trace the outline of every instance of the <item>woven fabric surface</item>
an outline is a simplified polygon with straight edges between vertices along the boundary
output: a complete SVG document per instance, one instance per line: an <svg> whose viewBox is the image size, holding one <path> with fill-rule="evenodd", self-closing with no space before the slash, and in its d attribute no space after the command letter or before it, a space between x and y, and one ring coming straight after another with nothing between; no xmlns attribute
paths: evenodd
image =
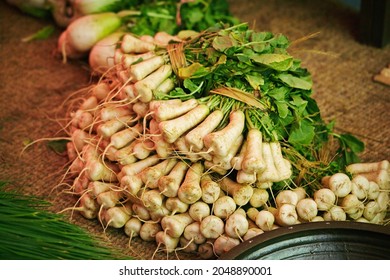
<svg viewBox="0 0 390 280"><path fill-rule="evenodd" d="M359 26L359 16L357 12L341 6L332 1L310 0L245 0L243 1L229 1L232 13L243 22L247 22L257 30L284 34L294 43L290 49L292 55L302 60L302 65L311 72L314 80L314 97L317 101L324 120L336 120L336 132L347 132L357 136L365 142L366 149L360 158L365 162L389 159L390 153L390 87L373 81L372 77L390 62L390 46L377 48L361 44L358 40ZM58 195L65 188L58 186L64 173L67 160L63 155L58 155L48 148L43 138L62 137L60 121L65 115L63 103L76 91L89 85L90 77L87 63L83 61L70 61L63 63L59 55L55 53L57 40L61 30L56 30L55 34L48 39L25 43L21 42L22 38L34 33L51 22L31 18L2 2L0 6L0 101L0 180L9 181L11 186L25 193L44 197L53 203L52 210L56 212L76 204L76 198L68 195ZM109 229L104 233L100 224L96 221L88 221L75 213L71 216L73 222L86 228L92 233L105 239L109 245L139 259L197 259L197 256L180 252L168 255L162 252L155 254L156 244L144 242L136 238L132 240L129 248L129 238L120 230ZM24 144L38 139L42 140L23 151Z"/></svg>

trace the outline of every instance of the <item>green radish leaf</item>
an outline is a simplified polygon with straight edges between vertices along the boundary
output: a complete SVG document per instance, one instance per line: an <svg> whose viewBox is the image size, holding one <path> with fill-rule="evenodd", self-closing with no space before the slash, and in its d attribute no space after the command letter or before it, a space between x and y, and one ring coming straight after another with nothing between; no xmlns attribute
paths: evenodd
<svg viewBox="0 0 390 280"><path fill-rule="evenodd" d="M292 128L289 135L288 142L294 145L309 145L312 141L315 135L315 132L314 127L309 121L304 119L294 126Z"/></svg>
<svg viewBox="0 0 390 280"><path fill-rule="evenodd" d="M270 53L266 53L268 54L255 54L250 57L252 60L256 62L267 66L275 70L280 71L286 71L291 67L293 63L293 59L290 55L284 54Z"/></svg>
<svg viewBox="0 0 390 280"><path fill-rule="evenodd" d="M196 62L192 64L187 67L181 68L178 69L178 75L181 79L194 78L199 78L209 74L209 71L201 64Z"/></svg>
<svg viewBox="0 0 390 280"><path fill-rule="evenodd" d="M245 76L245 77L248 82L254 90L259 90L261 85L264 85L264 79L260 74L256 73L252 73Z"/></svg>
<svg viewBox="0 0 390 280"><path fill-rule="evenodd" d="M280 118L284 118L283 119L288 115L289 111L287 102L283 101L275 101L275 105L277 106L278 113Z"/></svg>
<svg viewBox="0 0 390 280"><path fill-rule="evenodd" d="M268 91L268 95L276 100L281 101L286 101L286 96L289 91L290 90L286 87L279 87L275 88L271 89L273 90Z"/></svg>
<svg viewBox="0 0 390 280"><path fill-rule="evenodd" d="M47 146L52 150L57 153L61 154L65 152L67 149L66 144L70 141L65 139L63 140L54 140L47 142Z"/></svg>
<svg viewBox="0 0 390 280"><path fill-rule="evenodd" d="M277 75L277 77L283 82L293 88L296 88L306 90L310 90L312 87L312 81L307 79L307 78L302 77L300 78L287 73L282 73Z"/></svg>
<svg viewBox="0 0 390 280"><path fill-rule="evenodd" d="M352 152L357 153L363 152L365 148L364 142L363 142L356 137L350 134L341 134L339 139L345 144L345 146L349 148Z"/></svg>
<svg viewBox="0 0 390 280"><path fill-rule="evenodd" d="M47 39L48 38L54 33L55 29L55 28L52 24L41 29L35 33L26 37L25 36L22 40L22 42L29 42L33 40L43 39Z"/></svg>

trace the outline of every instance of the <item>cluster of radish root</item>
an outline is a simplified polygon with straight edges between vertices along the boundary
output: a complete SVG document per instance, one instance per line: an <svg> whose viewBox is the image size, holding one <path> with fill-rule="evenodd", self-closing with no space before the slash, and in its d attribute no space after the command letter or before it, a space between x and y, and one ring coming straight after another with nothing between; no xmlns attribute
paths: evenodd
<svg viewBox="0 0 390 280"><path fill-rule="evenodd" d="M215 258L246 240L270 230L305 222L350 220L383 224L389 207L389 161L350 166L351 177L342 173L323 178L323 188L319 189L311 196L301 187L292 187L292 164L284 157L280 142L263 142L261 131L255 128L245 129L245 112L239 108L232 109L226 119L220 110L211 108L208 103L193 99L182 100L178 98L159 100L155 98L172 90L176 82L174 73L168 57L156 50L172 39L141 38L125 35L113 57L113 66L82 97L82 101L74 103L69 114L70 121L66 129L71 139L67 144L67 151L70 162L67 174L71 180L71 192L78 197L77 204L71 210L80 212L85 218L98 220L104 228L121 228L130 239L139 238L145 241L155 242L158 250L170 253L180 250L194 253L206 259ZM285 182L285 189L277 193L273 192L272 185L276 182ZM220 126L224 118L225 125Z"/></svg>

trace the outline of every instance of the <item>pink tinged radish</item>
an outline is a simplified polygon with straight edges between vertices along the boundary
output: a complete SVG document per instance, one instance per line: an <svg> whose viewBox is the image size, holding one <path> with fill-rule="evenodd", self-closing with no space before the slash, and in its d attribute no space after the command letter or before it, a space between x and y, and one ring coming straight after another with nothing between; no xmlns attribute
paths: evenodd
<svg viewBox="0 0 390 280"><path fill-rule="evenodd" d="M117 185L109 183L97 181L93 181L95 182L89 182L88 187L88 191L92 197L97 198L98 195L104 192L117 189Z"/></svg>
<svg viewBox="0 0 390 280"><path fill-rule="evenodd" d="M140 174L136 174L134 175L127 175L123 176L120 180L120 184L121 188L125 190L130 194L136 197L139 191L144 185L143 181L142 180L139 175Z"/></svg>
<svg viewBox="0 0 390 280"><path fill-rule="evenodd" d="M246 215L251 221L255 222L257 214L259 213L259 210L258 209L254 207L251 207L246 210Z"/></svg>
<svg viewBox="0 0 390 280"><path fill-rule="evenodd" d="M298 197L298 201L299 201L307 197L307 195L306 190L302 187L297 187L291 190L296 193Z"/></svg>
<svg viewBox="0 0 390 280"><path fill-rule="evenodd" d="M286 203L278 207L278 211L275 217L275 220L278 225L283 226L289 226L294 225L298 223L298 214L297 214L295 205Z"/></svg>
<svg viewBox="0 0 390 280"><path fill-rule="evenodd" d="M143 128L142 124L138 123L133 126L124 129L113 134L110 138L110 146L112 146L117 149L120 149L124 147L133 141L142 133L143 129Z"/></svg>
<svg viewBox="0 0 390 280"><path fill-rule="evenodd" d="M89 160L91 161L87 161L86 166L85 164L86 176L92 181L96 181L113 182L117 182L118 180L116 173L116 170L111 169L111 167L115 167L116 166L112 166L108 167L106 162L105 164L98 160Z"/></svg>
<svg viewBox="0 0 390 280"><path fill-rule="evenodd" d="M122 166L131 164L136 162L140 158L135 157L134 153L133 152L134 146L139 142L135 140L127 146L123 148L116 151L114 155L115 161L117 161Z"/></svg>
<svg viewBox="0 0 390 280"><path fill-rule="evenodd" d="M351 181L351 193L357 196L358 199L362 200L366 198L368 194L370 186L370 182L367 179L367 178L361 175L357 175L353 177Z"/></svg>
<svg viewBox="0 0 390 280"><path fill-rule="evenodd" d="M357 174L364 173L368 173L375 172L381 170L387 170L390 168L390 164L388 160L382 160L384 161L365 163L357 163L351 164L346 167L346 171L354 175Z"/></svg>
<svg viewBox="0 0 390 280"><path fill-rule="evenodd" d="M156 190L151 189L153 190L147 190L142 193L141 198L142 201L144 206L150 211L154 211L160 209L162 206L163 208L163 201L164 199L160 192Z"/></svg>
<svg viewBox="0 0 390 280"><path fill-rule="evenodd" d="M120 48L116 48L114 52L113 60L116 68L119 72L119 70L124 70L123 63L122 64L123 56L125 55Z"/></svg>
<svg viewBox="0 0 390 280"><path fill-rule="evenodd" d="M189 204L183 202L177 197L170 197L166 199L165 203L165 207L174 214L179 213L183 213L187 212L189 208Z"/></svg>
<svg viewBox="0 0 390 280"><path fill-rule="evenodd" d="M313 218L310 222L321 222L325 221L323 217L321 216L317 216Z"/></svg>
<svg viewBox="0 0 390 280"><path fill-rule="evenodd" d="M265 162L265 170L262 172L257 174L257 180L259 183L270 182L275 182L279 181L279 175L277 170L275 164L273 157L270 143L264 142L263 142L261 147L262 147L263 158Z"/></svg>
<svg viewBox="0 0 390 280"><path fill-rule="evenodd" d="M281 146L279 142L271 142L270 144L271 152L273 159L278 175L278 181L281 181L286 180L290 178L292 174L291 163L287 159L283 158L282 152L281 150Z"/></svg>
<svg viewBox="0 0 390 280"><path fill-rule="evenodd" d="M151 219L152 220L156 222L160 222L162 218L164 218L166 216L172 215L171 211L170 211L163 205L160 207L149 211Z"/></svg>
<svg viewBox="0 0 390 280"><path fill-rule="evenodd" d="M249 224L247 219L246 216L236 212L234 213L228 217L225 223L225 234L230 237L235 238L240 238L244 235L245 235L249 228Z"/></svg>
<svg viewBox="0 0 390 280"><path fill-rule="evenodd" d="M389 209L390 205L390 193L386 192L380 192L377 198L376 199L377 202L379 207L379 211L387 211Z"/></svg>
<svg viewBox="0 0 390 280"><path fill-rule="evenodd" d="M241 184L252 184L256 182L257 178L256 173L247 173L242 170L239 170L237 173L236 177L236 181Z"/></svg>
<svg viewBox="0 0 390 280"><path fill-rule="evenodd" d="M174 142L187 131L192 128L199 124L200 122L206 118L209 113L209 109L207 105L199 105L183 115L174 119L163 121L159 123L159 128L164 138L169 144Z"/></svg>
<svg viewBox="0 0 390 280"><path fill-rule="evenodd" d="M185 230L184 228L183 236L188 240L194 240L192 241L196 244L201 244L205 243L207 239L203 235L201 232L200 226L200 222L194 222L186 226Z"/></svg>
<svg viewBox="0 0 390 280"><path fill-rule="evenodd" d="M267 210L260 210L255 217L255 220L254 220L256 224L261 230L265 231L269 231L273 229L273 226L275 222L275 217L273 213Z"/></svg>
<svg viewBox="0 0 390 280"><path fill-rule="evenodd" d="M168 78L158 85L158 87L153 90L153 95L157 98L161 96L169 94L169 92L173 90L175 86L175 82L174 82L173 78Z"/></svg>
<svg viewBox="0 0 390 280"><path fill-rule="evenodd" d="M101 205L103 208L108 209L113 207L120 203L121 199L123 199L125 196L123 192L121 191L112 190L108 190L97 195L96 199L99 205Z"/></svg>
<svg viewBox="0 0 390 280"><path fill-rule="evenodd" d="M253 191L253 193L249 201L250 205L253 207L258 208L262 206L266 205L269 199L269 195L268 190L255 188Z"/></svg>
<svg viewBox="0 0 390 280"><path fill-rule="evenodd" d="M102 108L100 112L100 119L104 122L126 116L132 116L133 111L127 106L105 106L107 107Z"/></svg>
<svg viewBox="0 0 390 280"><path fill-rule="evenodd" d="M277 208L278 208L284 204L290 204L296 206L298 202L298 194L291 190L281 190L277 195L275 199L276 204Z"/></svg>
<svg viewBox="0 0 390 280"><path fill-rule="evenodd" d="M201 179L200 184L201 182L202 198L201 196L202 201L208 204L212 204L213 203L219 198L221 190L219 184L212 179L210 175L206 174L201 177Z"/></svg>
<svg viewBox="0 0 390 280"><path fill-rule="evenodd" d="M227 155L229 151L233 145L236 139L242 134L245 124L245 116L243 112L239 110L230 112L228 125L222 129L218 131L207 134L203 139L205 147L214 155L222 157Z"/></svg>
<svg viewBox="0 0 390 280"><path fill-rule="evenodd" d="M66 154L70 162L73 162L78 156L78 155L77 151L73 142L67 142L66 145Z"/></svg>
<svg viewBox="0 0 390 280"><path fill-rule="evenodd" d="M375 224L383 224L385 223L385 219L387 215L387 212L385 211L381 211L383 212L378 212L370 221L370 223Z"/></svg>
<svg viewBox="0 0 390 280"><path fill-rule="evenodd" d="M224 233L224 223L222 219L221 218L214 215L211 215L206 217L201 221L200 226L200 231L203 236L208 239L210 238L213 239L217 238Z"/></svg>
<svg viewBox="0 0 390 280"><path fill-rule="evenodd" d="M152 51L156 48L155 44L142 40L130 34L125 34L122 39L121 44L121 50L125 53L144 53Z"/></svg>
<svg viewBox="0 0 390 280"><path fill-rule="evenodd" d="M104 209L102 213L102 218L101 216L102 221L105 225L110 226L116 228L122 228L130 218L131 216L131 211L127 208L123 206L116 206L106 209Z"/></svg>
<svg viewBox="0 0 390 280"><path fill-rule="evenodd" d="M202 122L186 134L185 139L191 150L198 152L202 150L204 146L203 139L206 135L214 131L221 122L224 116L224 115L221 110L216 110L212 112L202 121Z"/></svg>
<svg viewBox="0 0 390 280"><path fill-rule="evenodd" d="M363 213L363 217L370 221L379 213L382 212L379 210L381 210L379 205L377 201L369 201L365 206Z"/></svg>
<svg viewBox="0 0 390 280"><path fill-rule="evenodd" d="M369 184L369 188L367 198L370 200L376 200L379 195L380 191L381 191L379 186L376 182L372 181L370 181Z"/></svg>
<svg viewBox="0 0 390 280"><path fill-rule="evenodd" d="M201 162L197 162L192 164L188 170L183 181L178 190L177 194L180 200L184 202L189 204L193 204L201 198L202 194L200 184L201 176L203 175L204 167Z"/></svg>
<svg viewBox="0 0 390 280"><path fill-rule="evenodd" d="M79 52L87 52L99 41L115 31L120 27L122 23L120 17L114 13L109 12L105 13L101 13L97 14L86 15L75 20L67 27L66 32L67 33L66 38L67 42L72 46L72 48Z"/></svg>
<svg viewBox="0 0 390 280"><path fill-rule="evenodd" d="M101 137L108 138L112 136L112 135L130 125L131 126L137 120L135 116L133 115L125 115L127 116L122 116L115 119L112 119L102 124L98 127L98 132L97 130L98 135L103 136Z"/></svg>
<svg viewBox="0 0 390 280"><path fill-rule="evenodd" d="M145 168L140 174L142 180L146 187L151 188L158 188L158 182L159 178L169 173L176 164L178 162L176 158L172 158L164 160L163 161L155 165Z"/></svg>
<svg viewBox="0 0 390 280"><path fill-rule="evenodd" d="M216 255L219 256L224 255L222 254L226 253L236 246L237 246L241 243L239 239L230 237L229 236L221 235L214 241L214 250Z"/></svg>
<svg viewBox="0 0 390 280"><path fill-rule="evenodd" d="M215 164L212 161L206 160L205 159L204 164L205 168L207 169L206 173L210 172L211 171L223 176L227 174L228 172L229 171Z"/></svg>
<svg viewBox="0 0 390 280"><path fill-rule="evenodd" d="M84 193L80 198L79 201L79 205L80 206L76 207L67 208L61 211L62 212L67 210L78 211L79 211L81 215L87 219L93 219L97 217L98 213L98 205L95 199L91 197L88 193Z"/></svg>
<svg viewBox="0 0 390 280"><path fill-rule="evenodd" d="M252 238L254 238L254 237L264 233L264 231L259 228L249 228L247 232L243 237L243 240L246 241Z"/></svg>
<svg viewBox="0 0 390 280"><path fill-rule="evenodd" d="M122 32L115 32L100 40L94 45L92 47L89 53L89 57L88 59L89 65L94 72L98 74L102 74L113 67L115 64L114 58L116 47L116 45L120 38L124 33Z"/></svg>
<svg viewBox="0 0 390 280"><path fill-rule="evenodd" d="M347 195L347 196L343 198L340 205L348 215L348 216L354 220L355 220L361 217L363 213L364 209L364 204L363 202L359 200L357 196L351 193Z"/></svg>
<svg viewBox="0 0 390 280"><path fill-rule="evenodd" d="M158 163L161 159L156 155L152 155L142 160L126 165L122 167L121 172L125 175L134 175L139 173L145 169L146 168L154 165Z"/></svg>
<svg viewBox="0 0 390 280"><path fill-rule="evenodd" d="M142 224L139 234L140 238L145 241L155 241L157 233L162 231L161 225L159 223L151 222L146 222Z"/></svg>
<svg viewBox="0 0 390 280"><path fill-rule="evenodd" d="M214 202L213 210L213 214L218 217L222 219L226 219L228 217L235 211L237 206L233 198L229 196L223 196L219 198Z"/></svg>
<svg viewBox="0 0 390 280"><path fill-rule="evenodd" d="M198 254L201 258L206 260L207 259L211 259L216 257L214 251L214 247L212 243L213 242L205 242L207 243L200 244L198 247Z"/></svg>
<svg viewBox="0 0 390 280"><path fill-rule="evenodd" d="M316 202L311 198L306 198L299 200L296 206L296 210L299 217L301 219L304 221L310 221L315 217L317 216L318 212L318 210Z"/></svg>
<svg viewBox="0 0 390 280"><path fill-rule="evenodd" d="M352 184L350 179L346 174L342 173L337 173L332 175L329 179L329 189L333 191L335 193L336 197L340 197L340 198L344 197L350 193L352 189Z"/></svg>
<svg viewBox="0 0 390 280"><path fill-rule="evenodd" d="M97 85L96 83L92 89L91 94L96 97L99 101L105 100L109 95L110 93L110 89L109 85L105 82L98 82Z"/></svg>
<svg viewBox="0 0 390 280"><path fill-rule="evenodd" d="M188 213L181 213L179 214L164 217L161 221L161 225L163 229L168 235L172 237L179 238L183 233L186 227L194 221Z"/></svg>
<svg viewBox="0 0 390 280"><path fill-rule="evenodd" d="M76 194L80 195L80 196L85 193L85 192L87 189L89 194L90 192L88 186L90 182L90 181L85 175L81 174L75 178L72 185L71 190ZM96 198L92 193L91 197L95 199Z"/></svg>
<svg viewBox="0 0 390 280"><path fill-rule="evenodd" d="M97 109L98 105L98 99L96 98L97 97L92 95L90 96L84 100L82 104L80 105L79 109L83 110L94 111Z"/></svg>
<svg viewBox="0 0 390 280"><path fill-rule="evenodd" d="M332 190L326 188L322 188L314 192L314 199L317 205L319 211L328 211L331 207L335 205L336 201L336 196Z"/></svg>
<svg viewBox="0 0 390 280"><path fill-rule="evenodd" d="M260 131L256 128L251 128L248 132L246 139L247 146L246 146L244 155L243 156L242 164L241 166L243 171L247 173L257 173L262 172L265 168L265 163L263 159L262 146L262 135Z"/></svg>
<svg viewBox="0 0 390 280"><path fill-rule="evenodd" d="M132 109L137 115L140 119L143 118L144 118L148 119L147 115L149 112L149 105L150 104L141 102L137 102L133 104Z"/></svg>
<svg viewBox="0 0 390 280"><path fill-rule="evenodd" d="M256 181L255 184L256 188L263 189L270 189L272 187L273 183L274 182L267 181L269 182L264 182Z"/></svg>
<svg viewBox="0 0 390 280"><path fill-rule="evenodd" d="M134 237L139 236L142 225L142 222L137 218L130 218L126 223L124 226L124 230L125 234L131 238Z"/></svg>
<svg viewBox="0 0 390 280"><path fill-rule="evenodd" d="M188 213L194 221L200 222L202 219L210 215L210 208L208 204L202 201L198 201L193 204L190 205Z"/></svg>
<svg viewBox="0 0 390 280"><path fill-rule="evenodd" d="M361 217L356 220L354 221L359 222L366 223L370 223L370 221L363 217Z"/></svg>
<svg viewBox="0 0 390 280"><path fill-rule="evenodd" d="M169 197L173 197L177 196L179 188L186 175L187 171L190 167L184 162L180 161L176 163L176 164L168 175L163 176L159 178L158 185L159 190L164 196Z"/></svg>
<svg viewBox="0 0 390 280"><path fill-rule="evenodd" d="M197 252L198 247L199 246L192 241L194 240L189 240L187 239L183 236L182 236L179 238L180 248L181 246L180 250L187 253L193 253Z"/></svg>
<svg viewBox="0 0 390 280"><path fill-rule="evenodd" d="M172 237L169 235L164 231L161 231L157 233L155 238L157 243L159 247L162 245L164 246L164 250L168 253L170 253L174 252L177 247L179 243L179 237Z"/></svg>
<svg viewBox="0 0 390 280"><path fill-rule="evenodd" d="M154 144L151 140L147 139L144 140L138 141L137 141L133 147L133 154L136 158L141 160L147 158L148 156L154 152L155 145Z"/></svg>
<svg viewBox="0 0 390 280"><path fill-rule="evenodd" d="M157 121L155 119L151 119L149 124L150 126L150 138L154 144L154 148L158 156L162 158L166 158L171 154L173 149L173 145L172 144L165 141L159 130Z"/></svg>
<svg viewBox="0 0 390 280"><path fill-rule="evenodd" d="M380 170L368 173L361 173L361 175L366 177L369 181L372 181L378 184L379 188L382 190L390 190L390 174L388 170L384 170L382 169Z"/></svg>
<svg viewBox="0 0 390 280"><path fill-rule="evenodd" d="M214 163L219 167L225 170L230 170L234 167L233 166L231 162L234 157L238 152L244 140L244 136L243 135L239 135L234 141L234 143L231 147L227 155L222 157L215 155L212 158L213 163ZM253 179L256 179L255 173L251 174L247 174L243 174L241 175L245 175L240 178L243 179L241 183L247 182L248 180L253 181ZM238 174L237 177L239 177Z"/></svg>
<svg viewBox="0 0 390 280"><path fill-rule="evenodd" d="M159 102L157 106L155 104L154 110L152 107L151 110L155 112L154 113L155 119L159 122L168 120L173 119L185 114L186 113L193 109L198 105L198 101L195 99L190 99L186 101L182 102L181 100L177 99L171 99L173 100L168 100Z"/></svg>
<svg viewBox="0 0 390 280"><path fill-rule="evenodd" d="M323 217L325 221L346 221L346 219L347 217L345 212L342 207L335 205L328 210L328 211L323 214Z"/></svg>
<svg viewBox="0 0 390 280"><path fill-rule="evenodd" d="M129 76L129 77L133 83L135 83L142 80L146 77L151 74L165 64L165 60L163 56L162 56L157 55L152 57L132 65L131 66L128 70Z"/></svg>
<svg viewBox="0 0 390 280"><path fill-rule="evenodd" d="M72 142L74 145L75 148L79 153L85 145L87 143L91 141L91 135L85 131L80 129L75 129L72 133Z"/></svg>
<svg viewBox="0 0 390 280"><path fill-rule="evenodd" d="M174 42L179 42L182 40L175 36L163 31L160 31L156 33L153 38L155 43L161 46L166 47L169 43Z"/></svg>
<svg viewBox="0 0 390 280"><path fill-rule="evenodd" d="M153 98L153 91L172 74L172 69L171 67L168 63L167 65L163 65L161 66L156 70L141 80L138 80L134 85L135 90L136 92L136 96L139 101L146 103L146 102L150 102Z"/></svg>
<svg viewBox="0 0 390 280"><path fill-rule="evenodd" d="M202 160L201 155L191 152L185 140L184 136L180 136L173 144L175 148L175 153L179 156L186 159L190 160L192 162L196 162Z"/></svg>
<svg viewBox="0 0 390 280"><path fill-rule="evenodd" d="M135 203L133 203L132 206L133 216L139 219L139 220L146 221L150 220L150 216L149 212L145 206L141 204Z"/></svg>
<svg viewBox="0 0 390 280"><path fill-rule="evenodd" d="M91 129L94 121L94 117L90 112L79 109L76 112L72 113L71 112L72 122L71 120L72 125L83 130Z"/></svg>
<svg viewBox="0 0 390 280"><path fill-rule="evenodd" d="M155 53L151 51L150 51L148 52L147 52L139 54L121 54L118 63L120 63L124 69L128 69L130 68L132 64L137 63L141 61L146 60L150 58L155 56Z"/></svg>
<svg viewBox="0 0 390 280"><path fill-rule="evenodd" d="M76 157L71 163L69 167L69 175L73 176L77 176L79 174L84 170L85 166L84 162L81 158L77 157ZM88 180L90 180L89 177Z"/></svg>
<svg viewBox="0 0 390 280"><path fill-rule="evenodd" d="M66 63L67 59L68 58L75 59L79 59L85 56L87 52L77 50L75 46L73 46L68 38L68 31L66 30L60 34L57 44L57 52L61 54L63 58L63 62Z"/></svg>
<svg viewBox="0 0 390 280"><path fill-rule="evenodd" d="M231 195L235 203L239 206L243 206L247 204L250 200L253 194L253 189L251 185L245 184L240 184L234 181L227 177L225 177L221 180L220 185L222 190Z"/></svg>

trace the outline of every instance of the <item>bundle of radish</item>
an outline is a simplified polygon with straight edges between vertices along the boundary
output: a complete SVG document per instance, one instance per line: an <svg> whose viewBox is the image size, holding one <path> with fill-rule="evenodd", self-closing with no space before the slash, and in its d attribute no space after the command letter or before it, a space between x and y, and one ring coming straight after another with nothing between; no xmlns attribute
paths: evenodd
<svg viewBox="0 0 390 280"><path fill-rule="evenodd" d="M73 105L67 130L72 140L68 144L68 152L71 163L68 174L72 179L72 191L80 197L80 205L73 208L88 218L98 218L104 227L122 228L130 238L140 238L146 241L155 240L160 248L171 253L178 248L200 254L206 258L215 257L253 236L278 227L319 220L319 211L327 211L323 219L332 218L329 206L343 210L348 206L339 203L342 196L330 187L325 189L320 179L345 169L340 163L355 156L356 148L351 150L347 144L354 141L355 147L361 143L351 136L336 135L342 142L340 154L348 157L333 157L342 161L325 161L318 157L333 132L322 120L316 102L310 97L312 84L308 71L300 67L300 62L287 53L288 41L285 36L250 30L245 23L231 27L218 26L199 33L182 33L172 36L139 37L126 33L118 42L113 59L115 63L87 93L80 105ZM382 212L388 210L388 187L381 186L384 194L377 203ZM329 202L318 200L318 189L331 192ZM351 173L374 175L371 171L349 165ZM377 175L372 181L383 183L383 175ZM350 217L354 217L355 212L349 209ZM380 167L385 171L388 177L388 167ZM372 217L371 221L383 221Z"/></svg>

